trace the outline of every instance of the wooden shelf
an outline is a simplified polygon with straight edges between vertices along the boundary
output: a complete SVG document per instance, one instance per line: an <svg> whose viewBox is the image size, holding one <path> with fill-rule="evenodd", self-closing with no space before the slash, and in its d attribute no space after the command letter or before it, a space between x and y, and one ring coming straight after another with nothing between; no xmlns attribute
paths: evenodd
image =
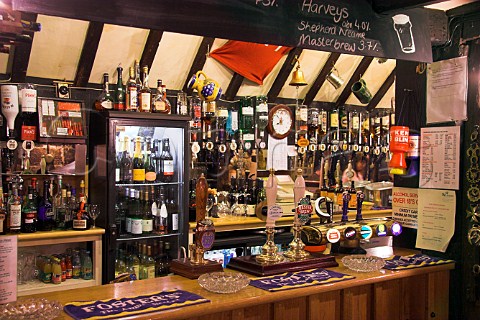
<svg viewBox="0 0 480 320"><path fill-rule="evenodd" d="M61 283L62 284L45 283L38 281L20 285L17 286L17 296L23 296L33 294L45 293L73 289L90 287L101 284L101 280L98 284L95 279L90 280L76 279L67 279L66 281Z"/></svg>
<svg viewBox="0 0 480 320"><path fill-rule="evenodd" d="M18 286L18 295L20 296L41 293L60 291L77 288L81 288L90 287L102 284L102 239L105 229L97 227L86 231L64 230L59 230L29 233L23 233L18 235L18 247L52 246L53 245L73 243L92 242L92 251L93 273L94 279L90 280L76 279L70 279L60 284L46 284L39 281Z"/></svg>

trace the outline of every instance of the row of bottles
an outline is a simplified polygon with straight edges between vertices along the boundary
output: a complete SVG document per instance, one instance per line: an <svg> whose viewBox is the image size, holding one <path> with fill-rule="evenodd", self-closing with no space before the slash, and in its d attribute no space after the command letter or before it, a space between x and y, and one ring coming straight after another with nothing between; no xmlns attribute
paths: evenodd
<svg viewBox="0 0 480 320"><path fill-rule="evenodd" d="M104 73L103 78L103 88L102 92L97 98L95 102L95 108L100 111L103 110L119 110L133 112L152 112L168 114L172 113L172 107L167 97L167 90L161 79L157 79L157 87L156 92L149 87L149 75L148 66L144 66L141 72L139 62L135 61L135 65L129 68L129 78L124 85L122 76L123 68L120 66L117 67L117 82L111 94L109 77L108 73ZM180 113L184 108L179 109Z"/></svg>
<svg viewBox="0 0 480 320"><path fill-rule="evenodd" d="M177 202L178 196L176 187L154 186L147 186L143 187L129 188L117 187L118 194L115 206L115 222L120 234L142 235L149 234L164 234L177 233L179 230L179 207Z"/></svg>
<svg viewBox="0 0 480 320"><path fill-rule="evenodd" d="M139 280L165 276L170 273L170 263L171 259L170 252L171 246L170 242L158 241L154 241L152 244L137 242L126 244L119 248L117 248L115 263L115 276L117 279L126 278L130 280Z"/></svg>
<svg viewBox="0 0 480 320"><path fill-rule="evenodd" d="M90 251L83 249L68 249L66 253L62 254L56 254L47 256L45 255L38 256L36 259L36 266L38 270L38 280L44 283L60 284L70 279L78 279L91 280L94 278L92 257Z"/></svg>
<svg viewBox="0 0 480 320"><path fill-rule="evenodd" d="M124 184L137 183L173 182L175 175L175 166L174 159L170 151L170 145L169 138L165 138L161 140L155 139L153 141L148 137L142 137L138 136L130 140L130 137L124 135L123 139L118 138L117 142L116 155L115 182Z"/></svg>
<svg viewBox="0 0 480 320"><path fill-rule="evenodd" d="M54 177L50 180L44 180L43 185L43 198L40 194L38 188L37 178L32 178L29 185L25 184L21 176L13 176L8 185L8 193L3 193L3 187L0 191L0 234L13 233L11 234L26 233L32 233L37 231L66 230L72 229L77 230L86 230L90 228L91 224L91 219L87 210L87 199L83 180L81 181L78 195L75 187L62 184L62 176L59 176L55 187Z"/></svg>

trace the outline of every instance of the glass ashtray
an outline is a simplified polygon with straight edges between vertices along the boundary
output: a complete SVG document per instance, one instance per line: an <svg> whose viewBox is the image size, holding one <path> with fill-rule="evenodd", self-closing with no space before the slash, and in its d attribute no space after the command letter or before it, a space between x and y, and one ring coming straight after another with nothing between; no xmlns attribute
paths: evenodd
<svg viewBox="0 0 480 320"><path fill-rule="evenodd" d="M235 272L214 272L201 275L198 279L198 282L200 286L209 291L216 293L235 293L249 285L250 279L241 273Z"/></svg>
<svg viewBox="0 0 480 320"><path fill-rule="evenodd" d="M360 255L350 255L342 258L341 260L344 265L348 268L354 271L361 272L371 272L380 270L385 264L384 259L379 257L374 256Z"/></svg>
<svg viewBox="0 0 480 320"><path fill-rule="evenodd" d="M0 319L7 319L11 320L24 319L51 319L55 318L60 315L62 309L62 305L57 301L50 301L46 299L42 298L35 299L31 298L33 299L18 300L15 302L5 304L0 306Z"/></svg>

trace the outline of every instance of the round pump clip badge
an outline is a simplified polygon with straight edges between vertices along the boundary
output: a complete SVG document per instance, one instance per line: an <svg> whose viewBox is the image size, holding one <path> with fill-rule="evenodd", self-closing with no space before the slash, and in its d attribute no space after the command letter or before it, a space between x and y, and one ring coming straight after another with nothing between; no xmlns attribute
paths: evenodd
<svg viewBox="0 0 480 320"><path fill-rule="evenodd" d="M355 228L353 227L347 227L344 231L344 236L346 240L352 240L356 238L357 233Z"/></svg>
<svg viewBox="0 0 480 320"><path fill-rule="evenodd" d="M334 228L332 228L328 230L326 234L327 240L331 243L336 243L340 240L341 236L340 232L336 229Z"/></svg>
<svg viewBox="0 0 480 320"><path fill-rule="evenodd" d="M360 231L361 238L366 240L371 238L373 233L373 231L371 227L367 225L362 225Z"/></svg>
<svg viewBox="0 0 480 320"><path fill-rule="evenodd" d="M376 233L378 237L382 237L387 235L387 228L385 224L379 224L376 228Z"/></svg>
<svg viewBox="0 0 480 320"><path fill-rule="evenodd" d="M397 236L401 234L402 232L402 227L398 222L394 222L391 226L391 233L395 236Z"/></svg>

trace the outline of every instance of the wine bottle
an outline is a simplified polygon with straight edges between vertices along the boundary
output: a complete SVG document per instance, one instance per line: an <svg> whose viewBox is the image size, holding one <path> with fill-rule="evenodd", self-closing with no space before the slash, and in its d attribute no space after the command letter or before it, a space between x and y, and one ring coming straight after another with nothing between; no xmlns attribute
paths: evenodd
<svg viewBox="0 0 480 320"><path fill-rule="evenodd" d="M142 233L144 234L148 234L152 233L153 229L153 219L152 206L154 202L154 198L150 199L149 194L150 193L146 192L144 194L144 206L142 218Z"/></svg>
<svg viewBox="0 0 480 320"><path fill-rule="evenodd" d="M95 102L95 106L96 110L100 111L105 110L109 110L113 109L114 101L114 100L109 91L109 77L108 73L104 73L103 76L103 86L101 94L98 96Z"/></svg>
<svg viewBox="0 0 480 320"><path fill-rule="evenodd" d="M125 88L123 84L122 75L123 69L120 65L117 68L117 84L115 90L114 109L117 110L125 110Z"/></svg>
<svg viewBox="0 0 480 320"><path fill-rule="evenodd" d="M172 187L170 188L169 189L169 195L168 199L169 203L169 219L168 224L170 233L177 233L179 230L179 217L178 206L175 197L175 191L173 187Z"/></svg>
<svg viewBox="0 0 480 320"><path fill-rule="evenodd" d="M143 220L142 207L140 199L140 191L138 190L134 190L134 196L135 196L133 201L132 208L133 210L131 216L131 234L136 235L141 235L143 231L142 226Z"/></svg>
<svg viewBox="0 0 480 320"><path fill-rule="evenodd" d="M154 165L152 157L151 152L152 151L148 150L146 152L145 165L144 163L145 171L145 179L146 183L152 183L156 181L156 175L157 177L156 169Z"/></svg>
<svg viewBox="0 0 480 320"><path fill-rule="evenodd" d="M175 171L173 157L170 152L170 145L169 138L164 138L166 139L163 139L162 151L161 162L161 170L162 182L172 182L174 177Z"/></svg>
<svg viewBox="0 0 480 320"><path fill-rule="evenodd" d="M141 151L141 144L142 138L137 136L135 139L135 151L133 161L133 182L136 183L144 183L145 181L145 168L143 164L143 159Z"/></svg>
<svg viewBox="0 0 480 320"><path fill-rule="evenodd" d="M154 224L155 233L160 234L167 234L168 232L168 214L167 203L166 199L165 190L163 186L161 186L160 189L159 199L157 205L157 214L155 218L155 226Z"/></svg>

